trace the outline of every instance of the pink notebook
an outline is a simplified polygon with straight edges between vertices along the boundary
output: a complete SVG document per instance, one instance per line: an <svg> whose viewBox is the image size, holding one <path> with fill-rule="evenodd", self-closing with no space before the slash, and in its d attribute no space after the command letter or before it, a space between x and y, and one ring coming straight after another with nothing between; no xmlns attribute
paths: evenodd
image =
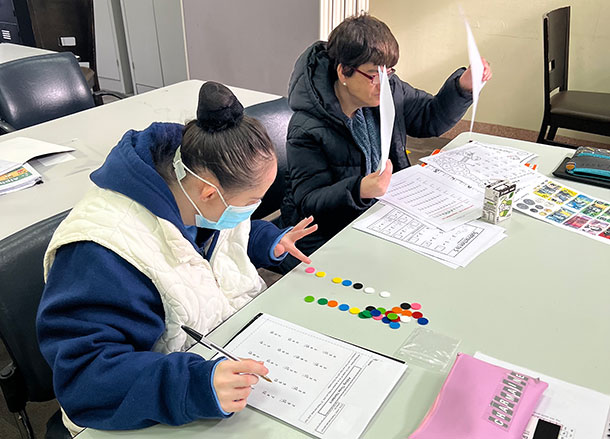
<svg viewBox="0 0 610 439"><path fill-rule="evenodd" d="M542 395L548 384L538 379L476 359L466 354L458 354L455 362L443 386L432 407L416 431L408 437L411 439L520 439Z"/></svg>

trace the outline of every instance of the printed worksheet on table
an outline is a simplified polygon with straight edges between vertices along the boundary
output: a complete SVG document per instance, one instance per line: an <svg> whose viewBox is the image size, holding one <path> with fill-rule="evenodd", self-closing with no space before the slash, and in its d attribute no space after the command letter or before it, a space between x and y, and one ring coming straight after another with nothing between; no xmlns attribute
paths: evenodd
<svg viewBox="0 0 610 439"><path fill-rule="evenodd" d="M449 231L481 216L484 196L483 190L463 182L438 169L418 166L413 166L394 173L386 194L379 198L445 231Z"/></svg>
<svg viewBox="0 0 610 439"><path fill-rule="evenodd" d="M263 361L269 370L268 376L273 382L259 380L248 399L249 405L319 438L347 439L358 438L408 367L404 362L307 329L267 314L259 314L226 345L227 349L237 356ZM370 392L370 388L375 388L375 392Z"/></svg>

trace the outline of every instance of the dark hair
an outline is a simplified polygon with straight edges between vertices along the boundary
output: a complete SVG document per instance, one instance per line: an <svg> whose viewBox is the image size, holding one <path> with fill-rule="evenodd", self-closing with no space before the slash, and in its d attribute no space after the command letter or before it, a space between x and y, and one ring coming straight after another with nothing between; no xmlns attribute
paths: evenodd
<svg viewBox="0 0 610 439"><path fill-rule="evenodd" d="M347 18L334 29L329 36L327 47L328 55L331 61L335 78L338 65L342 65L344 74L349 77L354 73L354 69L363 64L370 62L376 65L391 67L395 66L399 57L399 45L387 25L378 19L367 14L363 14Z"/></svg>
<svg viewBox="0 0 610 439"><path fill-rule="evenodd" d="M208 81L200 89L196 119L187 123L183 131L181 154L183 164L194 172L208 171L214 175L223 189L229 192L238 188L249 188L256 185L264 165L275 157L274 147L265 129L259 121L243 115L243 106L227 87L219 83ZM174 182L176 177L173 168L173 153L168 151L155 158L157 170L167 183Z"/></svg>

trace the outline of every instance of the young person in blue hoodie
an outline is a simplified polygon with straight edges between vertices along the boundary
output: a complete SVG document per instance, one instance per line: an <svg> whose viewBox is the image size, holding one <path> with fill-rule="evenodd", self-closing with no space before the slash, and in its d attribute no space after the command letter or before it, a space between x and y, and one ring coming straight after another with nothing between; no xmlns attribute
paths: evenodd
<svg viewBox="0 0 610 439"><path fill-rule="evenodd" d="M53 370L54 390L63 410L64 422L73 435L85 426L109 430L142 428L158 423L178 425L205 418L222 418L244 408L252 386L268 369L254 360L233 361L222 358L211 362L185 350L193 343L179 327L187 325L205 334L263 290L265 286L255 267L280 263L287 251L307 264L310 260L297 250L294 242L314 231L311 217L282 232L269 222L249 219L275 178L277 166L273 146L260 122L243 115L243 107L231 92L221 84L209 82L201 87L196 119L185 125L156 122L142 132L128 131L91 178L96 186L77 204L55 233L44 258L46 285L38 313L37 326L41 351Z"/></svg>

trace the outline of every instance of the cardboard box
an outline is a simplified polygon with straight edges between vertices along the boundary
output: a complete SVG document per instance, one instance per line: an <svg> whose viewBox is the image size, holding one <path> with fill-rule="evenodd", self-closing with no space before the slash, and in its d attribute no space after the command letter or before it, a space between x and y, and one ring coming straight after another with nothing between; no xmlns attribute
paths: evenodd
<svg viewBox="0 0 610 439"><path fill-rule="evenodd" d="M507 180L500 180L486 185L482 219L492 224L496 224L509 218L512 213L512 201L517 185Z"/></svg>

